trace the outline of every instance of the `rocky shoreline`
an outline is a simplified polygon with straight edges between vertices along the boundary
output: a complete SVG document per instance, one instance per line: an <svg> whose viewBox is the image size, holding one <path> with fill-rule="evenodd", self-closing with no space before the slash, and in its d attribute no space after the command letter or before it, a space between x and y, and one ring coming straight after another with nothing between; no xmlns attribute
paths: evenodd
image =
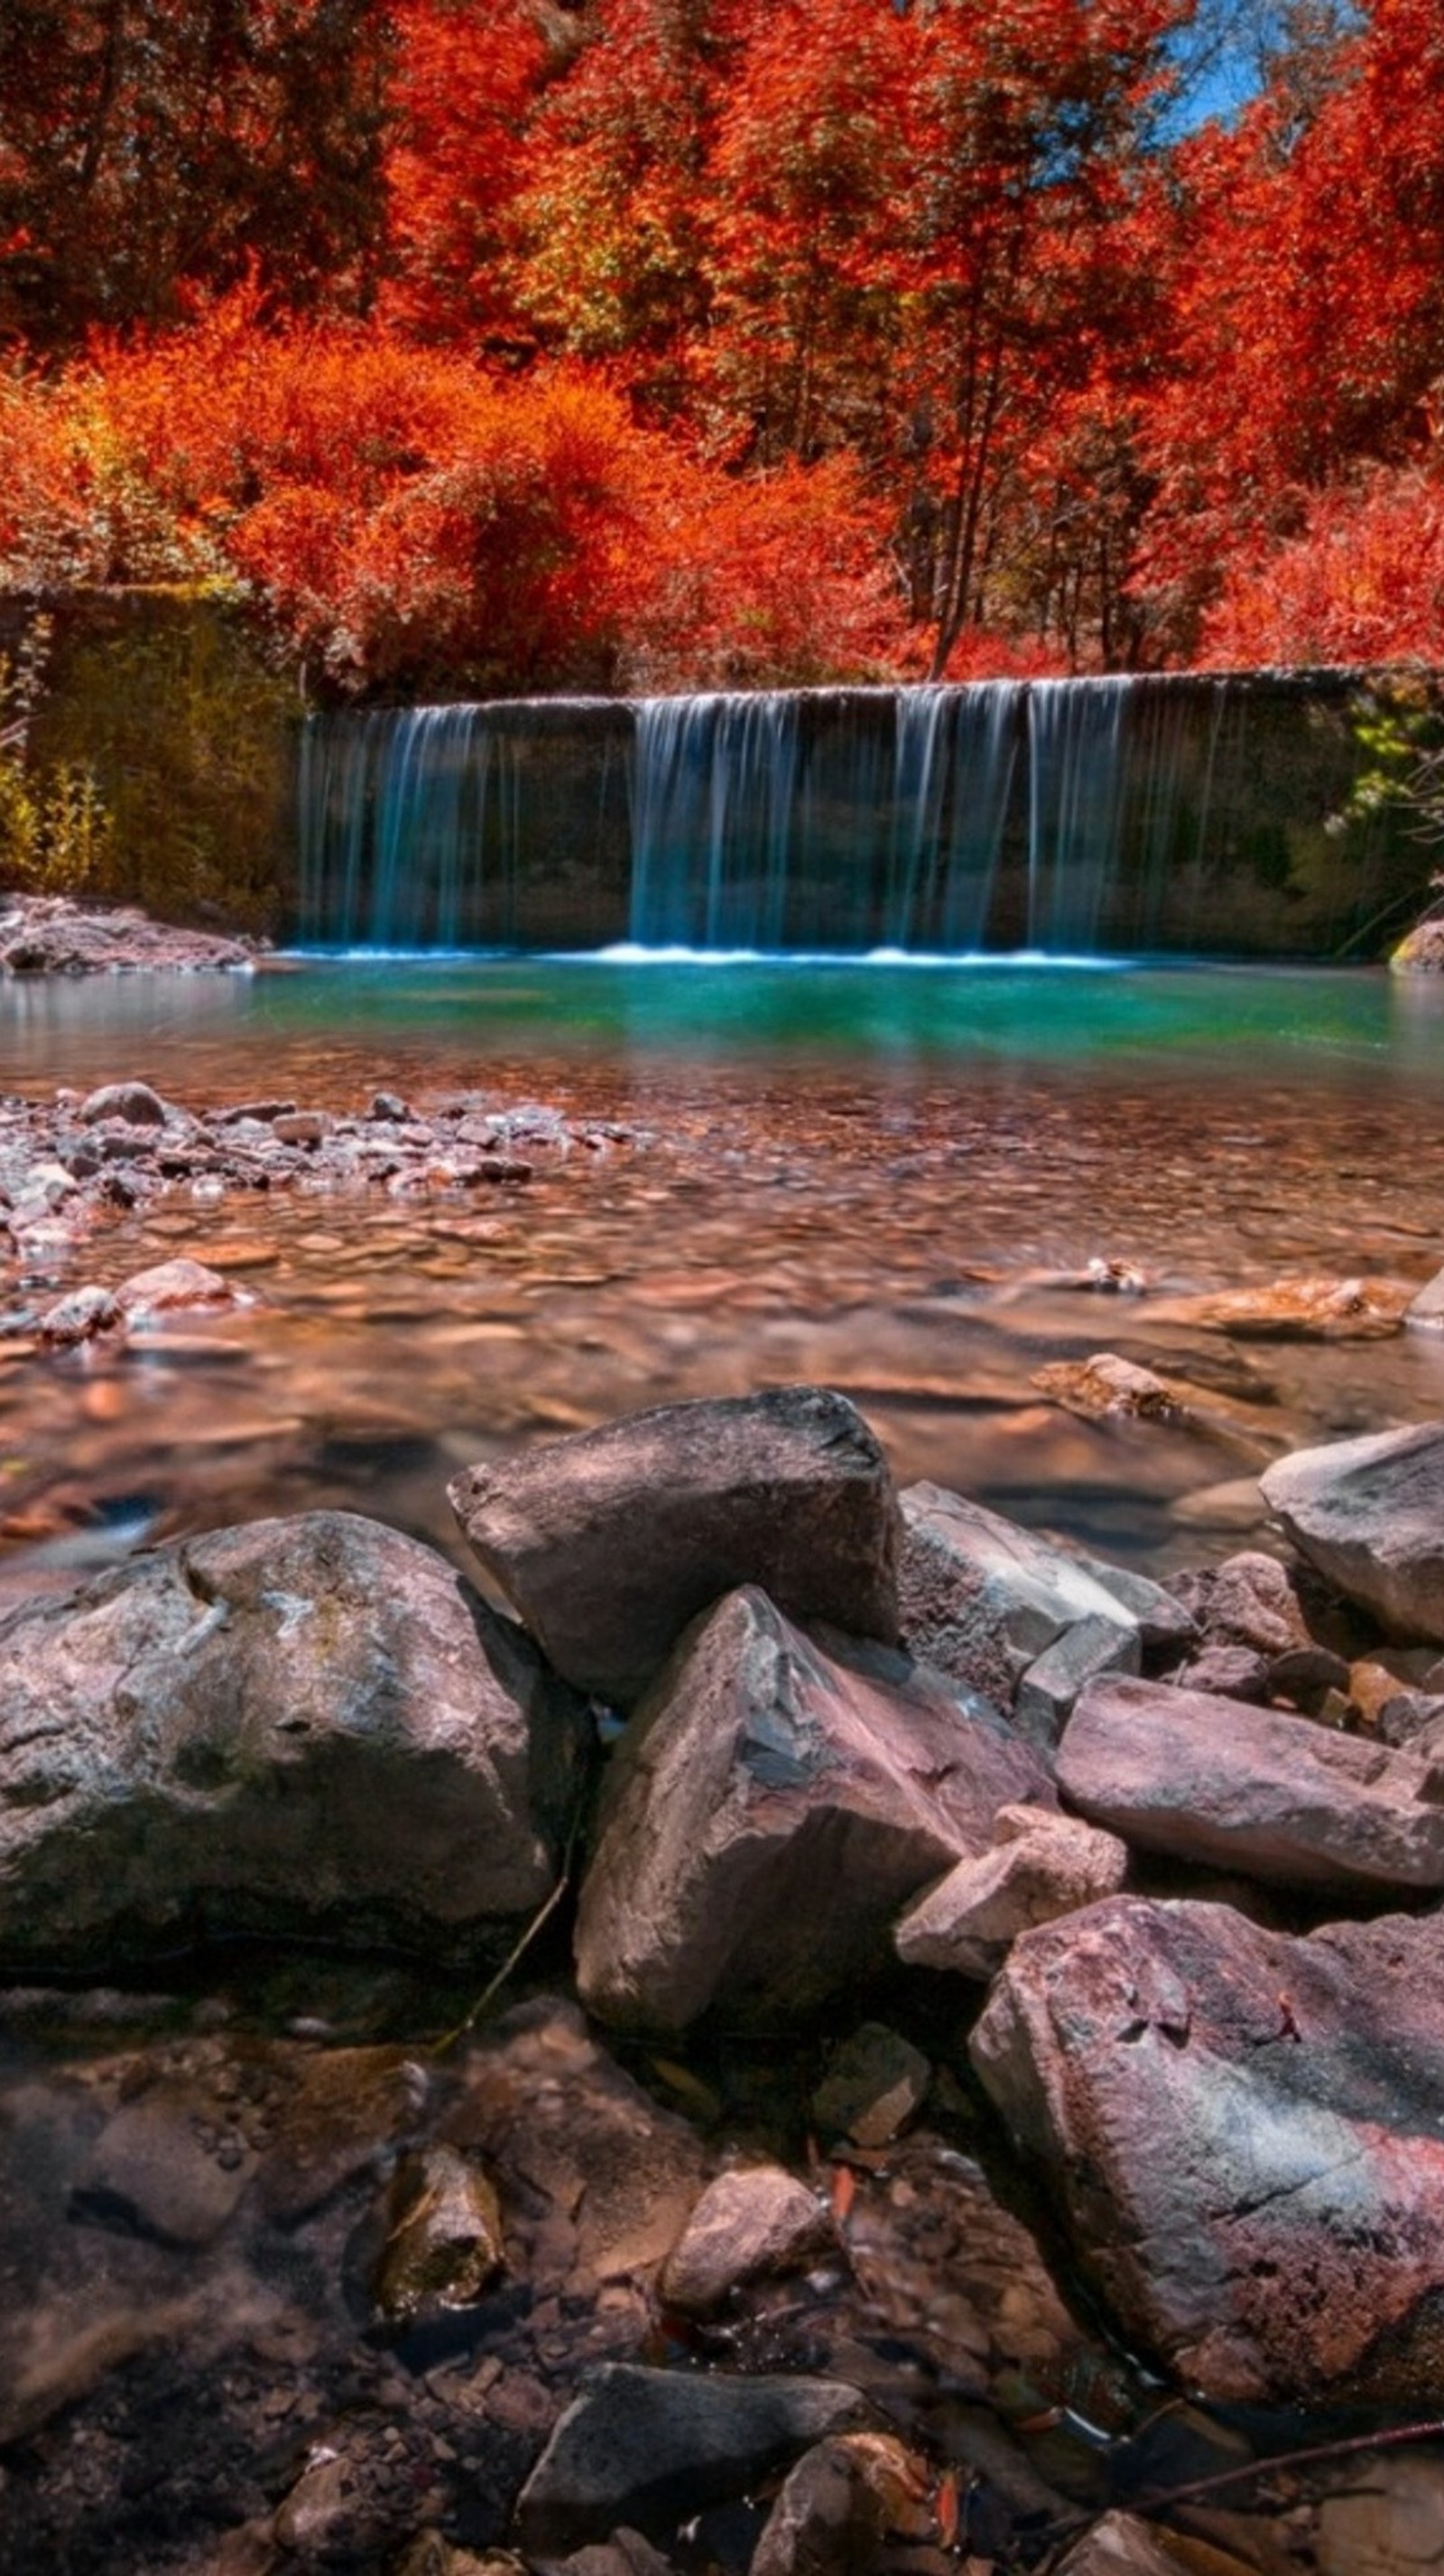
<svg viewBox="0 0 1444 2576"><path fill-rule="evenodd" d="M0 974L19 977L153 971L250 972L267 952L267 942L162 923L134 906L84 907L65 897L11 893L0 894Z"/></svg>
<svg viewBox="0 0 1444 2576"><path fill-rule="evenodd" d="M844 1396L794 1388L636 1415L460 1473L449 1498L474 1577L379 1518L323 1510L180 1538L0 1617L0 2218L0 2557L28 2576L551 2576L1011 2576L1402 2576L1430 2562L1444 2513L1439 2357L1444 2316L1444 1431L1429 1423L1276 1459L1259 1478L1279 1544L1161 1582L1046 1540L935 1484L896 1490L877 1438ZM151 1199L297 1190L519 1190L552 1164L644 1146L642 1132L476 1094L339 1111L279 1095L195 1113L125 1080L0 1109L0 1218L23 1283ZM249 967L249 948L36 898L0 919L7 973ZM43 1351L116 1342L247 1299L234 1281L187 1257L20 1308L11 1324ZM1438 1327L1440 1284L1308 1281L1192 1305L1191 1320L1317 1340ZM1071 1409L1188 1419L1195 1393L1106 1353L1037 1379Z"/></svg>
<svg viewBox="0 0 1444 2576"><path fill-rule="evenodd" d="M106 2045L47 2092L32 2064L2 2102L16 2139L0 2217L0 2262L29 2278L0 2378L0 2502L28 2566L452 2576L565 2567L582 2576L1044 2567L1071 2576L1406 2567L1408 2531L1444 2506L1444 2452L1428 2446L1291 2469L1304 2434L1354 2443L1437 2413L1444 2288L1444 1547L1444 1429L1428 1424L1293 1455L1261 1480L1290 1556L1248 1552L1167 1585L1059 1548L934 1485L897 1491L869 1426L841 1395L802 1387L636 1415L457 1476L450 1495L477 1581L378 1520L325 1511L180 1540L0 1620L0 1957L15 2031L125 2017L117 1976L164 1994L174 1958L256 1941L314 1979L403 1980L402 2038L290 2020L264 2031L202 1965L178 2034ZM159 2397L188 2427L183 2459L147 2430ZM71 2221L39 2250L35 2197ZM473 1998L438 2039L442 1994Z"/></svg>
<svg viewBox="0 0 1444 2576"><path fill-rule="evenodd" d="M362 1111L333 1110L278 1096L195 1113L164 1099L147 1083L133 1079L108 1083L87 1094L62 1089L48 1102L0 1099L0 1228L13 1255L29 1269L72 1251L116 1218L180 1191L202 1209L232 1194L375 1187L396 1200L441 1191L524 1187L538 1172L575 1154L599 1159L646 1141L644 1133L616 1121L569 1119L543 1102L498 1102L486 1092L463 1092L418 1110L394 1092L377 1092ZM126 1293L84 1287L42 1309L32 1318L41 1343L63 1346L126 1329ZM234 1302L228 1284L191 1262L189 1294L180 1268L165 1303L174 1308Z"/></svg>

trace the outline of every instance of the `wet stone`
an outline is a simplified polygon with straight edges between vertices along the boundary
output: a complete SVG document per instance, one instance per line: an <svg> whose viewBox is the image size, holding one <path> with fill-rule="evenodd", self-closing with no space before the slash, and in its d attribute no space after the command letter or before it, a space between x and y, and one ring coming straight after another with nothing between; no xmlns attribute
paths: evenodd
<svg viewBox="0 0 1444 2576"><path fill-rule="evenodd" d="M870 2409L851 2387L807 2377L706 2377L621 2365L606 2365L564 2413L519 2500L518 2520L526 2554L555 2553L606 2537L620 2524L634 2524L651 2539L663 2536L708 2505L744 2495L755 2482L832 2433L866 2428Z"/></svg>
<svg viewBox="0 0 1444 2576"><path fill-rule="evenodd" d="M807 2452L785 2478L751 2561L749 2576L818 2576L818 2570L848 2570L848 2576L867 2576L887 2540L932 2538L935 2527L930 2501L932 2480L926 2463L894 2435L864 2432L837 2436Z"/></svg>
<svg viewBox="0 0 1444 2576"><path fill-rule="evenodd" d="M900 2034L880 2022L861 2025L834 2053L811 2101L812 2115L825 2135L843 2134L863 2148L880 2147L898 2136L920 2109L931 2083L932 2070L928 2059Z"/></svg>
<svg viewBox="0 0 1444 2576"><path fill-rule="evenodd" d="M377 2304L382 2317L392 2326L420 2324L476 2302L505 2259L501 2215L494 2186L475 2162L439 2143L401 2161L387 2206L388 2228L376 2285Z"/></svg>
<svg viewBox="0 0 1444 2576"><path fill-rule="evenodd" d="M116 1302L130 1324L143 1324L170 1313L237 1307L255 1302L252 1293L237 1288L232 1281L190 1257L180 1257L154 1266L125 1280L116 1292Z"/></svg>
<svg viewBox="0 0 1444 2576"><path fill-rule="evenodd" d="M134 1126L164 1126L167 1118L166 1104L151 1087L143 1082L133 1081L105 1085L91 1092L81 1103L76 1113L83 1124L92 1125L111 1119L118 1119Z"/></svg>
<svg viewBox="0 0 1444 2576"><path fill-rule="evenodd" d="M1317 2543L1319 2576L1423 2576L1440 2563L1444 2515L1444 2452L1432 2447L1390 2457L1386 2452L1367 2460L1337 2492L1327 2494L1317 2512Z"/></svg>
<svg viewBox="0 0 1444 2576"><path fill-rule="evenodd" d="M192 2246L208 2245L225 2228L246 2192L256 2168L257 2155L234 2129L217 2131L214 2102L181 2085L162 2084L118 2109L103 2131L72 2195L72 2215L98 2224L131 2228L165 2243Z"/></svg>
<svg viewBox="0 0 1444 2576"><path fill-rule="evenodd" d="M1149 2523L1129 2513L1111 2512L1103 2516L1058 2562L1058 2576L1179 2576L1180 2560ZM1207 2562L1214 2576L1228 2576L1229 2562L1217 2551L1211 2551ZM1245 2573L1240 2562L1234 2562L1241 2576Z"/></svg>
<svg viewBox="0 0 1444 2576"><path fill-rule="evenodd" d="M658 2279L658 2293L671 2308L703 2315L721 2306L732 2290L757 2279L802 2268L836 2245L835 2230L828 2210L809 2189L778 2166L758 2166L725 2173L712 2182L691 2214Z"/></svg>
<svg viewBox="0 0 1444 2576"><path fill-rule="evenodd" d="M37 1328L40 1341L54 1347L70 1347L90 1340L99 1335L124 1330L124 1311L114 1293L98 1285L78 1288L44 1311Z"/></svg>

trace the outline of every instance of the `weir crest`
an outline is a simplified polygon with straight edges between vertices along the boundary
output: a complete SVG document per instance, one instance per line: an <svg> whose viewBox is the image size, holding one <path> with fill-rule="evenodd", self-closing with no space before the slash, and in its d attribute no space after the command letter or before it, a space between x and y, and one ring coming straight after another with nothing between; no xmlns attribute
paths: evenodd
<svg viewBox="0 0 1444 2576"><path fill-rule="evenodd" d="M1339 833L1356 757L1346 717L1351 674L984 681L882 689L726 692L647 699L532 699L313 716L305 727L300 760L298 937L308 945L417 951L480 948L586 948L863 955L878 951L959 956L1022 949L1055 956L1160 951L1327 954L1410 873L1388 831Z"/></svg>

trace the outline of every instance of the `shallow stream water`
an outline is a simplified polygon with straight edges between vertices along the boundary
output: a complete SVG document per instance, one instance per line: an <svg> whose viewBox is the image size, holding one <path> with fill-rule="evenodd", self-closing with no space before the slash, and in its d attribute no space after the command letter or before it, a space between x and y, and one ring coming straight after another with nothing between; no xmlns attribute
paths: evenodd
<svg viewBox="0 0 1444 2576"><path fill-rule="evenodd" d="M135 977L8 985L0 1001L0 1088L29 1096L138 1076L190 1110L265 1095L340 1111L391 1088L420 1107L463 1088L498 1106L537 1100L634 1131L605 1154L539 1162L530 1186L390 1197L383 1188L170 1196L11 1281L0 1353L0 1597L66 1580L146 1536L329 1502L366 1510L455 1548L442 1488L453 1466L650 1403L809 1379L846 1389L874 1422L902 1481L927 1476L1100 1547L1162 1566L1235 1544L1255 1517L1250 1475L1275 1449L1435 1412L1444 1391L1444 1339L1413 1332L1367 1343L1229 1339L1171 1319L1184 1294L1308 1276L1427 1279L1444 1258L1444 994L1375 974L1206 969L396 960L291 962L252 977ZM24 1326L54 1294L182 1251L236 1275L259 1300L236 1317L120 1351L38 1356ZM1040 1367L1106 1349L1188 1379L1219 1416L1207 1432L1130 1419L1083 1423L1038 1393ZM1086 1283L1095 1264L1126 1264L1144 1293L1104 1295Z"/></svg>
<svg viewBox="0 0 1444 2576"><path fill-rule="evenodd" d="M1444 993L1367 973L381 960L286 963L252 977L140 977L0 987L0 1090L32 1099L137 1076L192 1111L262 1097L343 1113L393 1090L422 1110L462 1090L498 1109L538 1101L619 1130L605 1151L535 1156L531 1181L394 1196L384 1186L168 1196L7 1277L0 1309L0 1603L69 1584L149 1537L328 1502L368 1511L461 1553L442 1490L453 1466L664 1399L817 1379L856 1397L905 1480L926 1475L1096 1548L1159 1567L1221 1554L1258 1526L1255 1468L1283 1446L1436 1413L1444 1396L1444 1335L1316 1342L1224 1337L1176 1314L1187 1295L1310 1277L1426 1281L1444 1261ZM375 2522L336 2564L372 2569L414 2524L487 2545L577 2366L650 2347L644 2296L583 2256L538 2184L536 2238L457 2352L401 2354L357 2331L355 2232L417 2084L505 2126L513 2081L534 2097L538 2048L556 2056L595 2209L602 2148L630 2170L641 2110L565 2021L441 2064L424 2045L469 2002L413 1968L304 1954L224 1959L160 1994L6 1995L0 2055L0 2302L19 2325L0 2478L0 2562L43 2576L271 2576L277 2503L342 2469ZM936 2037L943 2135L912 2142L895 2173L862 2174L850 2248L863 2306L788 2304L732 2362L871 2371L893 2419L1011 2495L976 2268L1006 2283L1047 2363L1056 2304L968 2161L980 2124L949 2007ZM56 1294L186 1252L237 1277L254 1306L113 1346L46 1354L27 1327ZM718 2130L801 2157L811 2042L702 2072L633 2053L642 2082L693 2112L715 2086ZM1188 1380L1204 1424L1076 1419L1033 1383L1043 1367L1108 1349ZM1109 2431L1079 2444L1025 2385L1027 2469L1086 2503L1130 2472ZM1155 2407L1142 2390L1141 2483L1215 2470L1236 2434ZM1277 2566L1273 2525L1250 2523L1246 2563ZM696 2179L687 2160L673 2197L647 2223L673 2227ZM1087 2397L1090 2424L1139 2421L1138 2390L1116 2418ZM1108 1294L1092 1265L1121 1265L1137 1287ZM1043 2397L1081 2405L1073 2380L1043 2374ZM120 2148L132 2210L105 2195Z"/></svg>

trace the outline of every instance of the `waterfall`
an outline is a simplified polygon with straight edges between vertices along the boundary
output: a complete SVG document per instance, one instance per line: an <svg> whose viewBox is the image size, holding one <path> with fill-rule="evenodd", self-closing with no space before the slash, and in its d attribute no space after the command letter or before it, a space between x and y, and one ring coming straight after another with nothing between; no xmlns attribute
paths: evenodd
<svg viewBox="0 0 1444 2576"><path fill-rule="evenodd" d="M631 761L617 757L611 701L577 700L455 704L312 719L304 729L300 758L300 925L307 943L415 952L525 944L524 918L553 905L560 939L574 904L573 880L602 860L626 819Z"/></svg>
<svg viewBox="0 0 1444 2576"><path fill-rule="evenodd" d="M788 860L796 787L798 725L796 698L785 691L668 698L639 702L635 711L635 769L631 937L642 945L777 949L785 937Z"/></svg>
<svg viewBox="0 0 1444 2576"><path fill-rule="evenodd" d="M1308 811L1303 782L1320 764L1320 692L1342 702L1347 682L1262 674L1251 678L1111 678L693 695L633 701L562 699L443 706L312 718L300 753L300 931L313 944L405 950L610 947L862 955L881 950L959 956L1004 948L1072 955L1207 946L1289 945L1291 869L1348 791L1348 734L1339 726Z"/></svg>
<svg viewBox="0 0 1444 2576"><path fill-rule="evenodd" d="M630 938L640 946L849 952L974 947L982 943L1006 818L1025 692L1019 683L897 690L702 695L639 702L636 708L634 842Z"/></svg>
<svg viewBox="0 0 1444 2576"><path fill-rule="evenodd" d="M1048 952L1081 955L1097 950L1104 897L1118 838L1123 727L1132 681L1106 678L1083 686L1071 681L1036 682L1029 692L1029 943Z"/></svg>

